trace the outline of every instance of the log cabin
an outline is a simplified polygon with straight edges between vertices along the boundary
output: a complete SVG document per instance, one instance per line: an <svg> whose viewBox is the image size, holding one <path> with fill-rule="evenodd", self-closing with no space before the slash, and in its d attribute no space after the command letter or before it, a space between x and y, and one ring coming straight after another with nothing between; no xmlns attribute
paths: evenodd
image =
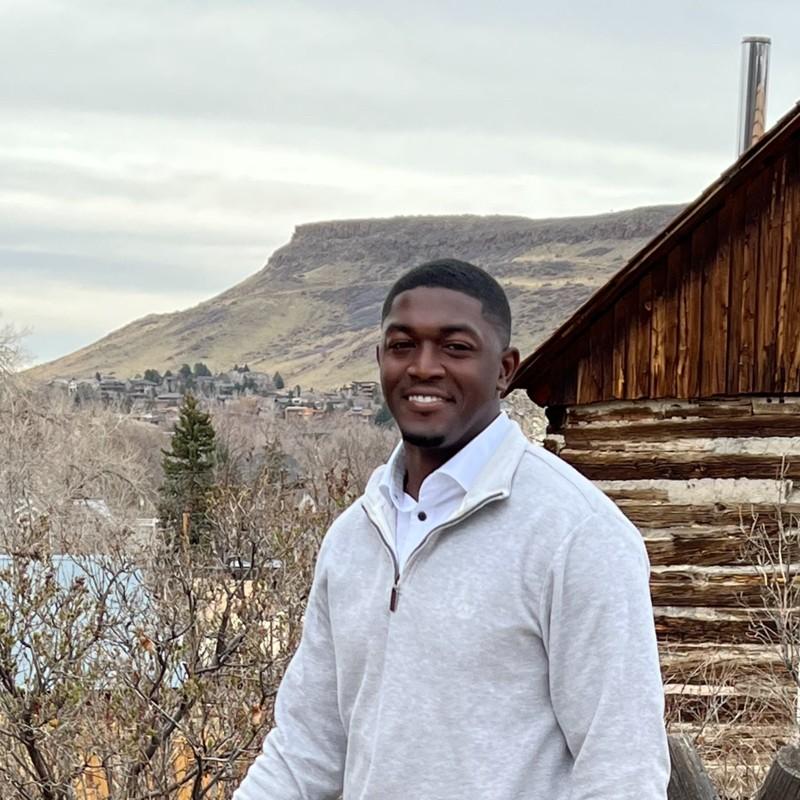
<svg viewBox="0 0 800 800"><path fill-rule="evenodd" d="M759 622L765 624L763 575L746 543L755 518L769 532L777 528L777 505L786 516L800 511L800 103L759 140L520 365L509 391L522 388L544 410L549 422L544 444L602 487L641 531L651 559L651 588L668 705L680 704L691 724L708 726L709 696L718 702L713 723L738 718L768 669L781 690L753 715L757 724L786 723L795 690L776 653L757 633ZM697 718L691 719L691 698L698 698Z"/></svg>

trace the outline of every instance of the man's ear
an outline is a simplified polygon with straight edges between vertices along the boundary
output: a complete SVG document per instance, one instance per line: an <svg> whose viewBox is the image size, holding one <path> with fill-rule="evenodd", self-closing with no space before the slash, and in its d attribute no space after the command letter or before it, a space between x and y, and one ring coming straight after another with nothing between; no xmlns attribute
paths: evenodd
<svg viewBox="0 0 800 800"><path fill-rule="evenodd" d="M510 347L505 350L501 356L501 362L496 387L497 390L501 396L505 393L520 362L520 354L517 348Z"/></svg>

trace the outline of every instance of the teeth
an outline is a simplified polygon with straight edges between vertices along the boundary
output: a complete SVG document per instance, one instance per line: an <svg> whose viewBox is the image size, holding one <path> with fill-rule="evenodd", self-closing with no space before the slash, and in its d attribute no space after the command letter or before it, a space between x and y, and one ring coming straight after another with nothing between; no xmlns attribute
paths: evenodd
<svg viewBox="0 0 800 800"><path fill-rule="evenodd" d="M414 402L423 403L433 403L438 402L442 400L442 398L436 396L418 395L412 395L408 398Z"/></svg>

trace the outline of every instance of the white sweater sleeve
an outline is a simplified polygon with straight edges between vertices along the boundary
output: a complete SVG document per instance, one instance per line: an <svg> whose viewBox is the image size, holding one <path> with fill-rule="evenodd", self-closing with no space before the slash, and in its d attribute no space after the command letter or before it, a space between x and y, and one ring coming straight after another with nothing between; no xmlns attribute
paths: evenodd
<svg viewBox="0 0 800 800"><path fill-rule="evenodd" d="M555 555L543 590L541 609L544 637L548 654L552 705L574 762L569 800L665 800L670 769L663 715L664 699L649 589L649 565L640 534L623 518L610 510L590 517L568 536Z"/></svg>
<svg viewBox="0 0 800 800"><path fill-rule="evenodd" d="M275 726L266 737L262 750L234 795L233 800L334 800L341 797L346 746L346 739L338 707L336 669L328 609L326 580L320 555L307 606L301 642L285 674L277 694L275 709Z"/></svg>

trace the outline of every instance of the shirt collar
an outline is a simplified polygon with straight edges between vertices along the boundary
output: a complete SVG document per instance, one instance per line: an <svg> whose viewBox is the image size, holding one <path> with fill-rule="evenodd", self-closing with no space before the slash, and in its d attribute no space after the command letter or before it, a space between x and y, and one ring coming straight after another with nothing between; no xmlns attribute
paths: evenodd
<svg viewBox="0 0 800 800"><path fill-rule="evenodd" d="M444 464L428 476L427 481L438 475L444 475L455 481L466 494L472 489L479 474L506 436L513 424L505 412L501 412L493 421ZM385 499L397 508L401 507L404 492L403 488L405 473L404 450L402 440L394 449L380 478L379 488Z"/></svg>

